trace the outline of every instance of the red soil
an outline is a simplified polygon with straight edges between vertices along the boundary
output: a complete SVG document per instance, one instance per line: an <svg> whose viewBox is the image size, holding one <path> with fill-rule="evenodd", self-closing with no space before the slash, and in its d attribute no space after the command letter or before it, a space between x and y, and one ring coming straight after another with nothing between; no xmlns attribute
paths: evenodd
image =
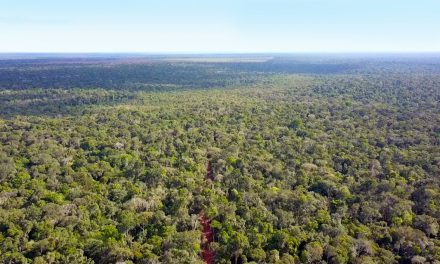
<svg viewBox="0 0 440 264"><path fill-rule="evenodd" d="M211 222L204 214L200 215L199 220L203 228L202 233L203 231L202 240L202 257L205 263L208 264L213 264L214 262L214 253L210 248L210 243L213 242L214 236L212 227L210 225Z"/></svg>

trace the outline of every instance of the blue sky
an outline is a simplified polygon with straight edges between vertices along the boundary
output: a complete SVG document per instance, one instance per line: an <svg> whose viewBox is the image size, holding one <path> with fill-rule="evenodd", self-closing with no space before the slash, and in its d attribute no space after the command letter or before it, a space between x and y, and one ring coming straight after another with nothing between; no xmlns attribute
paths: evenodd
<svg viewBox="0 0 440 264"><path fill-rule="evenodd" d="M0 52L148 52L201 53L218 52L223 53L236 52L440 52L440 0L435 0L217 0L158 0L154 1L142 0L77 0L73 1L51 0L0 0Z"/></svg>

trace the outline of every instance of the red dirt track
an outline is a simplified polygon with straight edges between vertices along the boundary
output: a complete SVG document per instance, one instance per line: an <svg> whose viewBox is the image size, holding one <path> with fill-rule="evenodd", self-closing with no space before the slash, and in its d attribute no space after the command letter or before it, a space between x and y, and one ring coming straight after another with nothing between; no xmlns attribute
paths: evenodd
<svg viewBox="0 0 440 264"><path fill-rule="evenodd" d="M213 264L214 262L214 253L210 248L210 243L213 242L214 236L212 227L210 225L211 221L210 220L206 218L206 216L202 214L199 218L199 220L203 228L202 233L203 231L202 244L202 257L205 263L208 264Z"/></svg>

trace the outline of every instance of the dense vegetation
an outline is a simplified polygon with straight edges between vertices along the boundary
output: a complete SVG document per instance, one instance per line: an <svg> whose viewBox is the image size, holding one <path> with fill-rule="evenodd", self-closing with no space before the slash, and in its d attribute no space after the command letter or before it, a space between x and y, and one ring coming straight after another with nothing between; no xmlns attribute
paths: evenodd
<svg viewBox="0 0 440 264"><path fill-rule="evenodd" d="M440 60L421 58L395 59L333 59L303 58L295 60L289 57L270 62L155 61L151 63L71 63L59 67L59 62L23 61L5 61L1 62L0 121L0 263L201 263L202 234L199 216L203 214L210 219L215 241L210 244L217 263L440 263L440 66ZM208 164L213 170L213 180L206 179Z"/></svg>

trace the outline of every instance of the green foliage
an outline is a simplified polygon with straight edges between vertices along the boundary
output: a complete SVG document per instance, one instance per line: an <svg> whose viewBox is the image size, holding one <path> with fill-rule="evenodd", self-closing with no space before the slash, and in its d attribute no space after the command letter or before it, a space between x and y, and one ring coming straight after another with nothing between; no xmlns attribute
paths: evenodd
<svg viewBox="0 0 440 264"><path fill-rule="evenodd" d="M204 247L199 215L203 213L210 221L215 241L209 245L215 252L215 263L416 263L440 261L439 230L440 208L439 88L440 80L434 64L415 63L399 64L374 61L363 69L341 66L303 65L309 72L326 74L297 75L288 73L300 69L297 62L281 63L277 58L270 64L227 63L223 64L197 63L108 66L109 72L94 65L71 70L85 77L54 81L56 73L65 74L71 67L38 69L26 65L19 73L0 80L1 85L20 83L23 76L38 78L30 69L51 74L33 84L45 88L56 84L59 89L32 89L18 91L16 85L0 92L0 171L0 263L201 263L200 254ZM160 92L148 92L152 79ZM0 69L0 77L11 73L9 67ZM227 86L221 89L188 89L215 86ZM105 83L108 76L114 77L113 83ZM221 68L227 73L215 75ZM91 88L93 84L106 89ZM335 71L351 74L331 74ZM103 73L97 78L94 72Z"/></svg>

